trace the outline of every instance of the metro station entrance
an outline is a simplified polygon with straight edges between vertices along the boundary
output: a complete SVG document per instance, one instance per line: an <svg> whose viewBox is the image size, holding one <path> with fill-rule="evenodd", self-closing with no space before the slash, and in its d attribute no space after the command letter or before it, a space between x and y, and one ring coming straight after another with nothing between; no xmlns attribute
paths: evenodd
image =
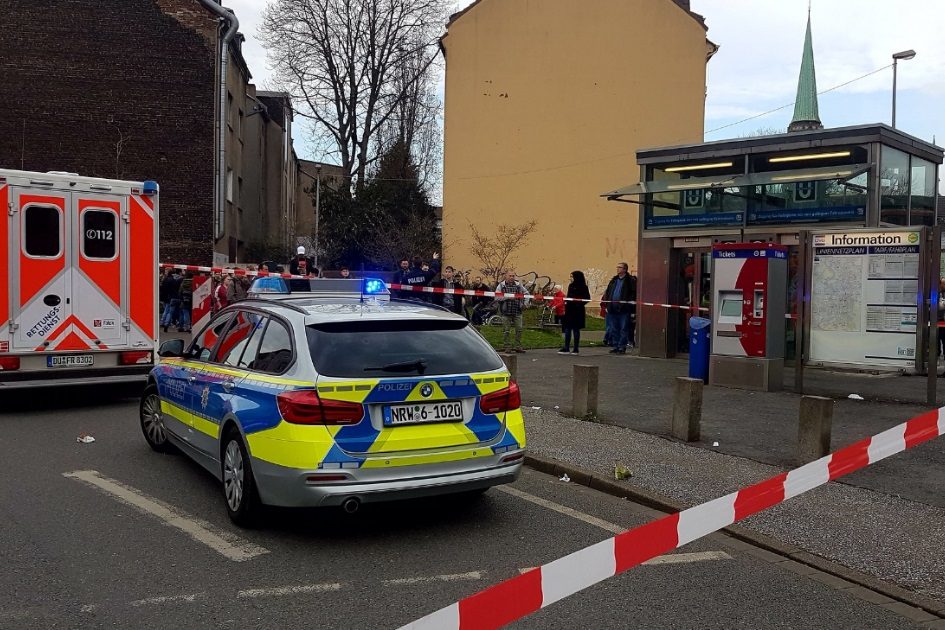
<svg viewBox="0 0 945 630"><path fill-rule="evenodd" d="M672 332L672 350L677 354L689 353L689 317L701 315L705 315L708 311L699 311L700 307L711 308L711 249L707 245L698 247L684 247L672 250L670 303L690 307L686 309L672 309L669 328Z"/></svg>

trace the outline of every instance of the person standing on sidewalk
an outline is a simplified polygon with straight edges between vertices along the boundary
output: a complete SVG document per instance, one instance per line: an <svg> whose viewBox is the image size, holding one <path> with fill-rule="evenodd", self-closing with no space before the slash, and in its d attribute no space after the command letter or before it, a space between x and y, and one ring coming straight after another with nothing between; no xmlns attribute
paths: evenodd
<svg viewBox="0 0 945 630"><path fill-rule="evenodd" d="M433 300L435 304L442 306L455 313L465 316L464 303L464 297L458 294L444 293L434 293ZM442 279L432 282L431 286L438 288L454 290L457 289L463 289L463 286L454 280L454 270L452 266L448 266L443 269Z"/></svg>
<svg viewBox="0 0 945 630"><path fill-rule="evenodd" d="M636 275L631 272L628 276L630 286L629 299L635 303L627 305L629 307L627 320L628 332L628 348L635 348L636 319L637 313L636 305L638 280Z"/></svg>
<svg viewBox="0 0 945 630"><path fill-rule="evenodd" d="M180 305L180 322L178 328L178 332L191 332L191 313L193 298L193 272L187 271L180 285L179 293Z"/></svg>
<svg viewBox="0 0 945 630"><path fill-rule="evenodd" d="M497 296L496 300L499 305L499 313L503 320L503 352L508 352L512 350L519 353L525 353L521 340L523 328L523 311L526 299L512 296ZM494 290L498 293L525 294L527 289L516 279L516 273L512 270L507 270L503 279ZM513 325L515 329L515 344L514 350L510 344L510 332Z"/></svg>
<svg viewBox="0 0 945 630"><path fill-rule="evenodd" d="M617 264L617 274L610 280L604 295L604 301L607 306L606 326L607 330L607 335L614 347L609 353L616 354L625 354L628 342L630 304L624 303L631 300L631 292L632 288L627 263L623 262Z"/></svg>
<svg viewBox="0 0 945 630"><path fill-rule="evenodd" d="M576 270L571 273L571 281L568 287L567 297L573 299L565 302L564 307L564 314L561 322L564 336L564 345L558 354L579 354L579 349L581 330L586 326L586 308L591 296L583 272ZM572 334L574 339L573 349L570 349Z"/></svg>
<svg viewBox="0 0 945 630"><path fill-rule="evenodd" d="M161 290L166 292L167 302L161 320L161 325L164 332L168 332L168 327L172 325L179 325L181 305L180 294L180 287L184 277L176 270L172 270L165 278L162 283Z"/></svg>

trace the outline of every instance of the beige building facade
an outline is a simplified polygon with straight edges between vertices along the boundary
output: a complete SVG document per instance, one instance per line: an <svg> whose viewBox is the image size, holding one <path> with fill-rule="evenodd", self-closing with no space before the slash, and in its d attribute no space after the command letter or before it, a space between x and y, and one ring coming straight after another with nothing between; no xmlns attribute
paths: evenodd
<svg viewBox="0 0 945 630"><path fill-rule="evenodd" d="M599 195L640 173L634 158L637 148L698 142L703 138L707 61L718 47L707 40L703 19L689 10L688 0L540 0L479 0L451 18L441 44L446 61L443 220L444 260L457 268L476 270L480 265L469 250L469 224L492 234L500 224L515 225L536 219L537 230L513 257L518 273L534 271L566 286L570 270L580 269L588 273L592 291L601 291L621 260L636 268L639 224L637 205L609 203Z"/></svg>

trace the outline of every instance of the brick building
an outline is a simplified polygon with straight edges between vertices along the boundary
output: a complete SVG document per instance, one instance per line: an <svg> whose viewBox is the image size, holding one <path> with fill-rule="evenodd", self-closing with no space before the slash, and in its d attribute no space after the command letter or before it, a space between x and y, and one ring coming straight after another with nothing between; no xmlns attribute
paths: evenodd
<svg viewBox="0 0 945 630"><path fill-rule="evenodd" d="M244 121L259 103L251 98L251 76L240 51L242 35L233 36L228 45L226 94L225 168L221 168L217 122L221 108L220 66L223 35L234 23L217 15L225 10L212 6L213 0L58 0L54 3L31 0L7 0L0 17L0 103L0 167L39 171L67 171L89 176L158 181L161 186L161 260L196 263L240 261L248 243L269 240L272 223L282 223L294 202L294 180L271 186L260 178L290 176L296 169L284 164L259 176L261 158L254 143L246 144ZM242 197L260 198L247 182L267 190L279 187L278 203L262 205L267 221L260 220L259 209L244 215ZM273 138L285 146L265 150L293 158L291 128L284 125ZM281 110L281 120L292 119Z"/></svg>

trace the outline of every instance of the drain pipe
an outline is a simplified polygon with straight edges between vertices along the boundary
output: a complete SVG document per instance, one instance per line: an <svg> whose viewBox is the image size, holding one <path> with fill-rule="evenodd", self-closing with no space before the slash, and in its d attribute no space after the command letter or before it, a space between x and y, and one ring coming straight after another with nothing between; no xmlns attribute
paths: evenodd
<svg viewBox="0 0 945 630"><path fill-rule="evenodd" d="M204 7L217 15L229 25L221 39L220 79L220 93L218 119L217 123L218 147L218 169L216 187L217 214L214 218L214 241L223 234L225 227L226 179L226 162L225 157L226 137L227 99L227 71L229 52L229 44L236 35L239 28L239 22L234 12L225 8L215 0L199 0ZM216 227L218 219L220 221L219 236Z"/></svg>

